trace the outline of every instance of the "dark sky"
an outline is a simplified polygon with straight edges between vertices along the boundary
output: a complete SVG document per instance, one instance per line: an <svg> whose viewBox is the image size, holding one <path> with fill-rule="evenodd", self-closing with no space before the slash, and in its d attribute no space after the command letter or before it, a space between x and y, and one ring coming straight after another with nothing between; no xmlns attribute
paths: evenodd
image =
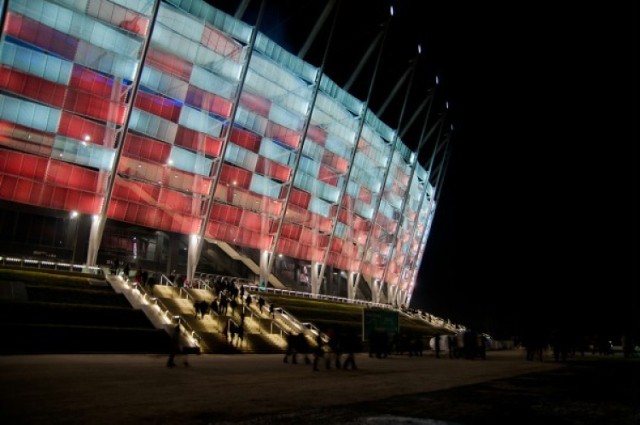
<svg viewBox="0 0 640 425"><path fill-rule="evenodd" d="M558 7L558 2L473 2L397 1L371 108L376 112L415 55L418 42L424 47L407 107L414 108L424 99L437 74L441 81L435 101L441 111L445 101L450 102L449 120L454 126L451 141L452 153L412 306L478 329L504 336L517 333L531 321L553 327L559 323L590 329L619 329L640 323L638 297L638 93L638 5L613 6L611 1ZM342 86L346 82L386 18L389 1L346 1L342 4L336 37L325 72ZM270 0L262 31L280 44L297 54L327 0ZM330 24L329 18L305 60L319 66ZM372 68L372 59L350 91L364 100ZM381 118L393 127L397 127L404 89ZM240 2L231 0L211 3L231 13ZM253 24L258 1L253 1L244 19ZM411 132L404 142L411 147L418 140Z"/></svg>

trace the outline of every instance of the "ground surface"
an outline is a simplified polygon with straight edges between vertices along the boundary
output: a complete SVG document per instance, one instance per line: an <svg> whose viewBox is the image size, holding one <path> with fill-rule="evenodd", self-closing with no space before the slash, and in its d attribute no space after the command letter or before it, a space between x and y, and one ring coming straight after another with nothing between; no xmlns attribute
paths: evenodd
<svg viewBox="0 0 640 425"><path fill-rule="evenodd" d="M588 357L573 359L563 365L552 361L527 362L519 351L489 352L487 360L455 360L446 358L394 356L387 359L377 359L362 355L356 357L358 371L320 369L316 373L300 359L297 365L283 363L281 355L189 355L189 366L165 367L166 357L154 355L55 355L0 357L0 424L194 424L232 423L239 424L405 424L568 424L640 424L639 359Z"/></svg>

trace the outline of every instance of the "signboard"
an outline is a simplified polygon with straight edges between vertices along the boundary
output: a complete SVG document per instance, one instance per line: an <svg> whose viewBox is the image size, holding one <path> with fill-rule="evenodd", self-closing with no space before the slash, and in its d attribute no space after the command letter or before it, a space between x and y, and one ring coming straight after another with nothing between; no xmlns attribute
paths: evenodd
<svg viewBox="0 0 640 425"><path fill-rule="evenodd" d="M363 311L363 318L362 322L363 326L363 339L366 341L373 332L387 333L390 336L399 332L399 315L398 311L381 309L373 309L365 308Z"/></svg>

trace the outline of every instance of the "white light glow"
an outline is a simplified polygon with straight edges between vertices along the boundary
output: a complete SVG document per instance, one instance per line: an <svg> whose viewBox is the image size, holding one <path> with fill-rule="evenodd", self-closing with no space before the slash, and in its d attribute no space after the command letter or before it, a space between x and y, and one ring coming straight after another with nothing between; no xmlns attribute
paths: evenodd
<svg viewBox="0 0 640 425"><path fill-rule="evenodd" d="M78 217L79 213L77 211L73 210L70 212L70 216L72 219Z"/></svg>
<svg viewBox="0 0 640 425"><path fill-rule="evenodd" d="M439 83L439 78L436 74L435 81L436 85L440 84Z"/></svg>
<svg viewBox="0 0 640 425"><path fill-rule="evenodd" d="M390 6L390 15L393 16L394 16L394 7L392 6Z"/></svg>
<svg viewBox="0 0 640 425"><path fill-rule="evenodd" d="M422 53L422 49L420 44L418 44L418 53L420 54Z"/></svg>

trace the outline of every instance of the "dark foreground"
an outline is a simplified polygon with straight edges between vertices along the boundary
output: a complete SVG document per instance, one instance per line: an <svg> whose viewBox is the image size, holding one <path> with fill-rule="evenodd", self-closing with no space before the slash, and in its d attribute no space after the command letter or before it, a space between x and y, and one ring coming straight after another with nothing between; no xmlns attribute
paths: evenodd
<svg viewBox="0 0 640 425"><path fill-rule="evenodd" d="M0 356L0 424L212 424L216 423L251 424L379 424L428 425L461 424L557 424L576 425L605 424L640 425L640 359L590 357L573 359L561 365L552 361L527 362L519 351L489 353L487 360L458 360L400 356L387 359L371 359L364 355L357 356L358 371L347 371L321 368L317 373L300 361L298 365L284 364L280 355L189 356L189 365L167 369L165 356L143 355L82 355Z"/></svg>

